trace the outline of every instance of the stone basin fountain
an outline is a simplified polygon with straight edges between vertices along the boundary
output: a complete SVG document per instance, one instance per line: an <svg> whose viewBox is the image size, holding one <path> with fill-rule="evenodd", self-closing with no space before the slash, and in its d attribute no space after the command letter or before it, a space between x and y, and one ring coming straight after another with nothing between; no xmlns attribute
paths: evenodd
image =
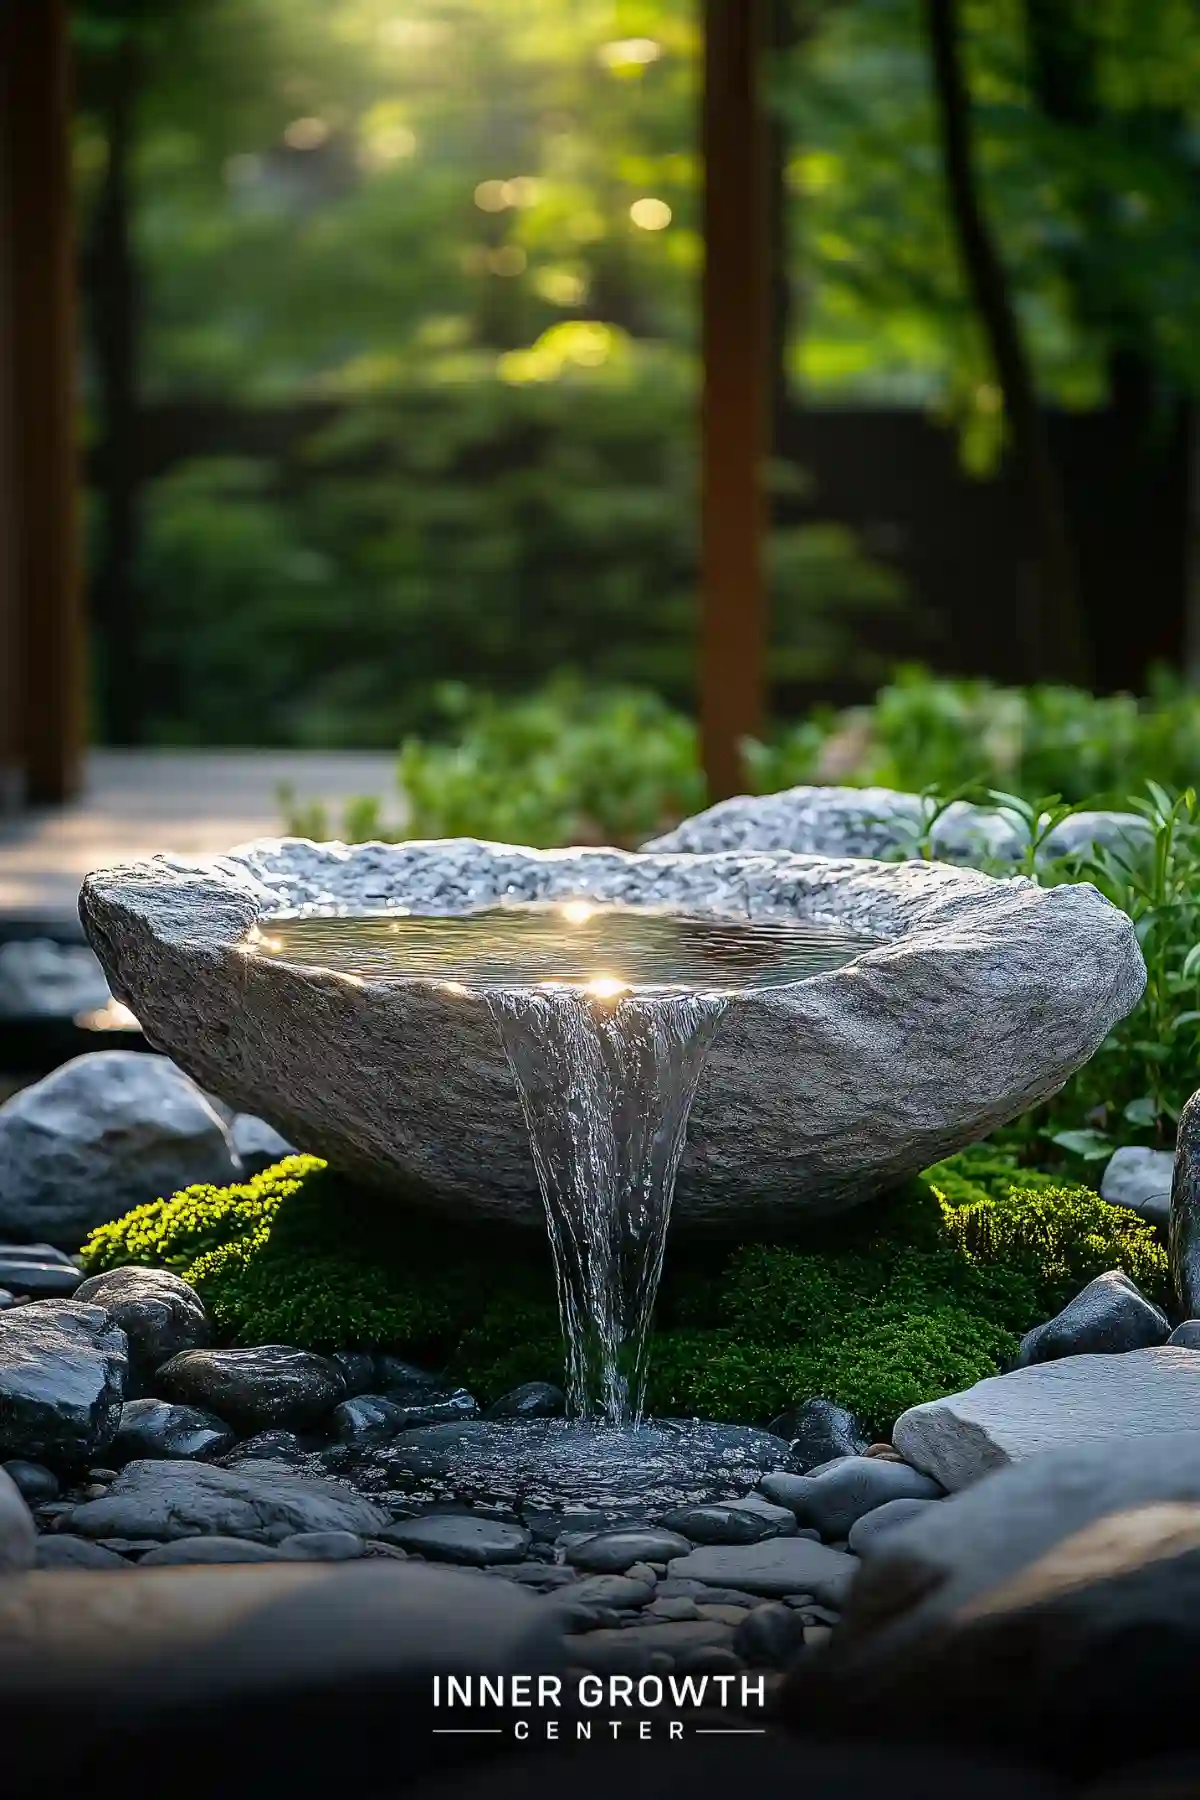
<svg viewBox="0 0 1200 1800"><path fill-rule="evenodd" d="M357 1177L453 1215L548 1226L558 1279L572 1410L619 1428L639 1425L645 1344L670 1218L680 1230L779 1231L799 1216L854 1207L1053 1093L1138 1000L1145 973L1129 920L1086 885L1047 889L930 863L886 864L789 854L638 854L604 850L542 852L469 840L356 847L270 839L200 864L163 856L87 878L80 915L117 997L136 1013L148 1038L209 1089ZM553 1489L555 1467L580 1461L580 1438L540 1426L527 1480ZM757 1461L780 1446L753 1433L703 1450L744 1487ZM474 1426L469 1448L486 1491L490 1428Z"/></svg>

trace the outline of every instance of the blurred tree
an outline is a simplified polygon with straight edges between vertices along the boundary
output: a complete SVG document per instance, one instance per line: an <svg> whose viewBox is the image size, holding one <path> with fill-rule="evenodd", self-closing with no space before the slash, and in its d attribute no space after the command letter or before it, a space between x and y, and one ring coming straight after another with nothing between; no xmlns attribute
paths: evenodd
<svg viewBox="0 0 1200 1800"><path fill-rule="evenodd" d="M1039 604L1055 672L1084 686L1091 676L1085 624L1081 612L1077 570L1063 494L1013 298L1010 281L983 206L979 186L972 105L963 61L958 0L926 0L926 15L948 201L967 283L986 337L1028 503L1038 554Z"/></svg>

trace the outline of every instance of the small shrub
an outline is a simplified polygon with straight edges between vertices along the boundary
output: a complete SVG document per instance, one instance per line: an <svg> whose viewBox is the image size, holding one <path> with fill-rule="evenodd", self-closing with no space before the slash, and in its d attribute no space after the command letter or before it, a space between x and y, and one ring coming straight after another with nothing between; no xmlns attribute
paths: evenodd
<svg viewBox="0 0 1200 1800"><path fill-rule="evenodd" d="M1166 1260L1149 1226L1084 1190L1047 1187L986 1147L949 1160L886 1200L810 1227L788 1243L670 1245L651 1348L649 1403L654 1412L762 1422L788 1404L820 1393L854 1408L877 1431L886 1431L902 1409L993 1374L1027 1328L1056 1311L1095 1273L1122 1267L1156 1300L1167 1294ZM133 1262L170 1267L197 1286L225 1340L233 1343L286 1342L323 1351L358 1345L390 1348L445 1367L487 1400L520 1381L554 1376L563 1357L548 1252L540 1236L504 1228L468 1226L365 1194L312 1157L292 1157L244 1185L190 1188L95 1230L83 1248L89 1273Z"/></svg>

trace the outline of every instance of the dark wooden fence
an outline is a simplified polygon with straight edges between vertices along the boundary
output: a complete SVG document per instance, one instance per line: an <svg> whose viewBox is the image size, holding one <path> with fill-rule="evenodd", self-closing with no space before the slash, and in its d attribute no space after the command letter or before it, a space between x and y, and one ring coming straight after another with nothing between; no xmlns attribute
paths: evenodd
<svg viewBox="0 0 1200 1800"><path fill-rule="evenodd" d="M1033 557L1024 535L1017 486L1009 473L979 479L963 470L954 432L915 410L806 408L793 410L784 421L780 452L807 473L804 495L777 505L779 521L832 520L852 528L869 554L899 570L926 620L926 630L911 640L911 653L940 671L1017 682L1056 676L1039 632ZM1131 459L1119 419L1097 413L1053 418L1052 439L1064 479L1094 647L1097 687L1142 690L1156 664L1183 668L1188 660L1189 508L1196 459L1182 424L1172 427L1143 457ZM191 404L153 407L144 414L141 435L141 478L152 479L187 457L231 454L280 459L337 413L332 405L246 410ZM835 687L826 697L838 701L856 697L851 689Z"/></svg>

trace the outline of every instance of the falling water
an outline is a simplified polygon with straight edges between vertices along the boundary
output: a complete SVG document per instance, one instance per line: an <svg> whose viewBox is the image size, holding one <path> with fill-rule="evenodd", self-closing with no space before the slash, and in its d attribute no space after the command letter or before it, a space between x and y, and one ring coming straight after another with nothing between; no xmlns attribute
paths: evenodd
<svg viewBox="0 0 1200 1800"><path fill-rule="evenodd" d="M456 992L483 996L497 1025L519 1093L547 1221L568 1358L568 1402L572 1415L622 1426L641 1422L649 1326L661 1274L674 1188L691 1107L706 1059L731 994L777 988L844 965L872 941L837 928L789 919L751 920L570 900L561 903L508 905L457 915L284 916L263 920L246 945L259 955L372 980L436 980Z"/></svg>
<svg viewBox="0 0 1200 1800"><path fill-rule="evenodd" d="M727 1001L719 996L684 995L608 998L576 991L511 990L489 997L520 1094L548 1225L566 1342L568 1411L579 1418L598 1414L614 1425L641 1420L649 1326L662 1268L675 1180L697 1083Z"/></svg>

